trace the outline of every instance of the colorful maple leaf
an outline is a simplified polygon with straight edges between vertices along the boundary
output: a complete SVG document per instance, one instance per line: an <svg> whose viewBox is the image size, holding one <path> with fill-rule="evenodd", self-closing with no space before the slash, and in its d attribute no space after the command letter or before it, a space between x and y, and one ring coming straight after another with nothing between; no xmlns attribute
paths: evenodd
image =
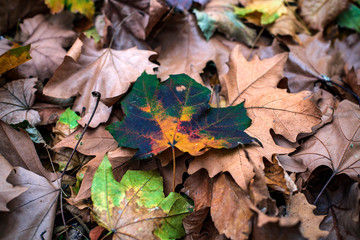
<svg viewBox="0 0 360 240"><path fill-rule="evenodd" d="M201 150L212 147L215 148L232 148L237 146L241 143L246 144L256 141L260 144L258 140L249 136L243 131L252 124L250 118L246 115L246 111L243 103L238 105L225 108L210 108L209 102L210 96L210 90L204 87L185 74L171 75L168 80L160 83L155 75L150 75L143 73L137 80L130 93L126 96L122 102L122 107L126 117L120 122L113 123L106 128L113 136L121 146L139 149L133 159L144 159L150 157L159 153L170 147L176 147L181 151L190 153L192 155L199 155Z"/></svg>

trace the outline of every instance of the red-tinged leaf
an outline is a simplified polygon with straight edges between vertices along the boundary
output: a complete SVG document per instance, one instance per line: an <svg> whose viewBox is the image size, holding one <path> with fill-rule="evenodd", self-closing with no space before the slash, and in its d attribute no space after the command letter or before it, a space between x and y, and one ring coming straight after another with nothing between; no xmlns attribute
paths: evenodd
<svg viewBox="0 0 360 240"><path fill-rule="evenodd" d="M126 116L122 121L111 124L107 128L118 142L120 146L139 149L133 159L144 159L157 154L170 147L176 147L181 151L190 153L192 155L199 155L200 151L211 147L216 148L232 148L241 143L247 144L258 140L251 137L243 131L251 124L251 120L246 116L246 111L243 103L236 106L224 108L210 108L208 103L210 98L210 91L185 74L173 75L166 81L159 83L155 75L150 75L143 73L137 80L130 93L126 96L122 102L122 106Z"/></svg>

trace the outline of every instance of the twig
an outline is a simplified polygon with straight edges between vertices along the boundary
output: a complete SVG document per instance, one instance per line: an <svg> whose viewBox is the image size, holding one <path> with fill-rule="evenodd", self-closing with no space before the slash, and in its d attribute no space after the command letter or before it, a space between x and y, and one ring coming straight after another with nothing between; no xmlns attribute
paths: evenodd
<svg viewBox="0 0 360 240"><path fill-rule="evenodd" d="M61 175L60 176L60 188L62 188L62 179L71 161L73 156L87 129L92 120L93 116L94 116L99 103L101 97L101 93L96 91L92 91L92 96L97 98L95 106L91 116L87 124L86 123L82 133L77 142L65 166ZM67 230L65 218L63 208L63 201L62 203L63 197L63 191L61 191L60 198L60 206L62 219L65 229L65 231L67 239L69 238Z"/></svg>

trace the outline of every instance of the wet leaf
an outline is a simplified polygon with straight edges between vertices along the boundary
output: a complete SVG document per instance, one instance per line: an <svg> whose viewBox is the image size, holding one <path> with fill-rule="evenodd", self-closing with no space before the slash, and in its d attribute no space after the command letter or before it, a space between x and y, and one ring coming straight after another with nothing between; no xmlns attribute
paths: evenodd
<svg viewBox="0 0 360 240"><path fill-rule="evenodd" d="M169 196L165 198L163 191L162 179L157 171L135 171L129 170L123 177L120 183L115 180L112 171L113 170L106 154L103 160L95 174L91 191L91 197L94 205L93 209L93 213L97 222L102 226L114 233L113 239L154 239L158 238L163 239L176 239L186 235L182 225L182 219L191 212L191 207L187 201L179 194L172 192Z"/></svg>
<svg viewBox="0 0 360 240"><path fill-rule="evenodd" d="M169 79L161 83L157 80L156 76L143 73L136 82L130 93L126 96L122 102L122 107L126 117L120 122L113 123L106 128L114 137L121 146L139 149L133 159L144 159L156 155L170 147L175 147L184 152L188 152L193 155L199 155L200 152L208 148L233 148L241 143L245 144L257 141L242 131L252 124L250 120L246 115L246 112L242 103L236 106L224 108L210 108L208 103L210 98L210 90L199 84L189 77L183 74L177 75L171 75Z"/></svg>
<svg viewBox="0 0 360 240"><path fill-rule="evenodd" d="M1 74L7 71L16 67L21 64L25 63L31 59L30 52L30 43L29 45L13 48L4 53L0 56L0 74Z"/></svg>

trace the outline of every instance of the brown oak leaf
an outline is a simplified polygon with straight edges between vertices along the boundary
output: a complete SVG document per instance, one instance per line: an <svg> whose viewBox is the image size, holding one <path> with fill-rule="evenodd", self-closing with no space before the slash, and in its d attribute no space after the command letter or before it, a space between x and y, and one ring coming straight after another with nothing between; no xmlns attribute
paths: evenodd
<svg viewBox="0 0 360 240"><path fill-rule="evenodd" d="M360 172L360 113L359 106L347 100L343 100L338 106L335 112L332 123L328 124L323 127L314 135L303 144L301 146L298 152L292 156L293 160L304 163L310 173L319 166L323 165L333 169L333 176L344 173L356 181Z"/></svg>
<svg viewBox="0 0 360 240"><path fill-rule="evenodd" d="M28 79L22 79L13 81L8 83L0 88L0 119L10 124L16 124L22 122L26 120L32 125L36 125L41 121L39 113L36 110L32 109L35 100L35 96L36 88L34 87L37 81L37 78L32 78Z"/></svg>
<svg viewBox="0 0 360 240"><path fill-rule="evenodd" d="M191 14L181 15L171 16L166 22L164 27L157 37L153 41L153 46L155 50L159 52L159 56L158 60L160 64L158 76L162 79L166 79L168 75L184 73L191 76L195 73L202 73L208 61L213 61L216 65L219 74L225 74L228 70L226 63L229 57L229 49L216 38L212 38L208 41L206 41L197 25L195 17Z"/></svg>
<svg viewBox="0 0 360 240"><path fill-rule="evenodd" d="M148 61L148 58L156 53L151 51L139 50L135 48L124 50L114 50L109 48L96 50L94 41L82 35L80 39L83 44L81 54L78 59L66 56L63 62L46 85L45 85L43 93L52 97L67 98L77 95L73 108L74 111L82 112L85 108L85 115L78 122L84 126L88 121L94 109L96 101L91 94L92 91L97 91L101 93L103 103L100 102L93 119L89 126L96 127L101 123L107 121L111 113L112 107L107 107L112 105L119 99L122 94L126 93L131 83L135 81L141 74L144 70L151 74L153 68L158 66ZM80 51L81 45L78 40L74 46L75 50L71 49L71 53Z"/></svg>

